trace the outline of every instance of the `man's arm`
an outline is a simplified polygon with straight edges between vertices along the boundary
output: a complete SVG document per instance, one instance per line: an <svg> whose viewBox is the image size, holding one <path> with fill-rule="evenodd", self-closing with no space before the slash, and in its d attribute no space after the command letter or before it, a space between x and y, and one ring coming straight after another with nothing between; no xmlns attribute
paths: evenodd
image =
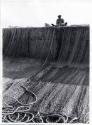
<svg viewBox="0 0 92 125"><path fill-rule="evenodd" d="M61 19L61 22L64 23L64 19Z"/></svg>

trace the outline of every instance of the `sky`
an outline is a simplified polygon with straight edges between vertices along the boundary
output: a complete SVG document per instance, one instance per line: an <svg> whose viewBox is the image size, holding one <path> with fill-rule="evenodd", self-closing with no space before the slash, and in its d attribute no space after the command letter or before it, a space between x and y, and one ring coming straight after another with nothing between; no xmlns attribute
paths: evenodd
<svg viewBox="0 0 92 125"><path fill-rule="evenodd" d="M1 21L2 27L18 26L25 27L31 27L29 26L36 27L40 27L44 26L45 23L54 24L56 23L57 16L60 14L65 21L68 22L68 25L81 24L91 24L92 20L90 17L91 12L92 4L91 0L2 0L1 5L2 3L1 10Z"/></svg>

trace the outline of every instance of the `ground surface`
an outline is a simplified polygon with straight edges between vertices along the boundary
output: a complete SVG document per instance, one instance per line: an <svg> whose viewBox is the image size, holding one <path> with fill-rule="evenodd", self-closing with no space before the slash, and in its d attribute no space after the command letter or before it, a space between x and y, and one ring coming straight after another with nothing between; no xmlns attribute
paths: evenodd
<svg viewBox="0 0 92 125"><path fill-rule="evenodd" d="M20 106L28 106L30 112L34 114L36 113L34 112L40 112L40 114L53 114L62 115L62 117L66 117L73 118L71 119L77 118L77 122L82 122L84 123L88 121L89 103L88 96L89 98L89 85L88 87L89 81L89 71L88 67L84 68L85 67L76 66L60 65L62 66L58 67L55 65L49 64L42 69L41 70L42 64L42 63L43 62L32 59L25 58L27 59L20 58L22 59L16 59L4 58L3 63L3 81L4 85L3 94L3 107L10 107L10 106L15 109L14 110L18 108ZM53 121L51 117L51 116L49 116L47 122L52 122ZM21 121L21 119L14 119L14 117L10 116L8 117L12 117L13 120L17 121ZM12 121L8 118L4 118L9 120L5 120L8 121ZM61 121L57 120L53 122L59 122ZM26 123L26 120L22 121ZM66 120L67 123L70 120ZM56 116L52 116L55 117L54 120ZM41 116L40 119L42 118Z"/></svg>

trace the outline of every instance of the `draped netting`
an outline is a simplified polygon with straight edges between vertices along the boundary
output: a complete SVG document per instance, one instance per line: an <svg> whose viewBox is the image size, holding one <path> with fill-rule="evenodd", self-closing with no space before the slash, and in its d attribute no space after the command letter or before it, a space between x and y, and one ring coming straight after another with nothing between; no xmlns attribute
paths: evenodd
<svg viewBox="0 0 92 125"><path fill-rule="evenodd" d="M62 63L77 63L88 64L89 62L89 27L87 26L78 26L76 27L69 27L53 28L49 27L51 28L8 28L3 30L3 53L5 56L18 57L25 57L36 58L45 60L48 55L48 61L54 61Z"/></svg>

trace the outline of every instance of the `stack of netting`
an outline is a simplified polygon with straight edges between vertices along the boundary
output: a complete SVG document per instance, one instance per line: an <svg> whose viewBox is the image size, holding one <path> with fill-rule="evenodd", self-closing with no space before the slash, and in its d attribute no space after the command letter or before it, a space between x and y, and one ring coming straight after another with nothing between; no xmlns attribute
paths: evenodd
<svg viewBox="0 0 92 125"><path fill-rule="evenodd" d="M66 62L70 64L71 63L77 64L78 63L83 63L88 64L89 62L89 29L86 25L85 27L63 27L57 30L58 38L57 36L58 41L57 39L59 47L58 48L57 58L59 62L66 63Z"/></svg>
<svg viewBox="0 0 92 125"><path fill-rule="evenodd" d="M10 56L14 57L27 56L29 55L28 50L29 52L28 48L29 44L28 46L28 30L26 29L27 30L21 29L13 28L11 29L5 29L3 32L3 37L4 41L3 39L4 43L3 48L3 52L5 56Z"/></svg>
<svg viewBox="0 0 92 125"><path fill-rule="evenodd" d="M78 63L88 64L89 62L89 26L72 26L70 27L65 27L55 28L51 27L45 28L47 27L41 28L7 28L3 30L3 53L5 56L18 57L26 57L42 59L50 61L54 61L62 63L68 63L68 64L72 63L76 64Z"/></svg>
<svg viewBox="0 0 92 125"><path fill-rule="evenodd" d="M18 57L29 57L34 58L47 59L45 58L49 55L48 59L54 59L56 54L57 45L56 40L56 35L55 31L57 31L53 28L10 28L12 29L8 28L3 30L3 52L5 56Z"/></svg>

